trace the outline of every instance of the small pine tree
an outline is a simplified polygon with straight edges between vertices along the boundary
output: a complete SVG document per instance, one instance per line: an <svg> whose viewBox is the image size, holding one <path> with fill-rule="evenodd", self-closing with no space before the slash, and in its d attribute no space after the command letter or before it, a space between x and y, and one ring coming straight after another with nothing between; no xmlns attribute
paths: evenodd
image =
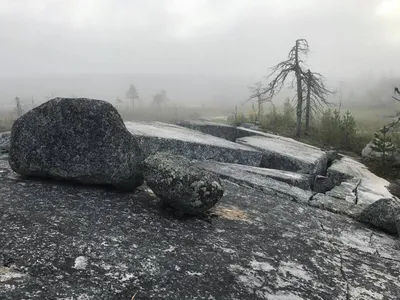
<svg viewBox="0 0 400 300"><path fill-rule="evenodd" d="M384 127L375 133L375 136L373 141L372 142L371 148L372 150L377 152L382 153L382 166L385 166L388 156L390 157L394 155L394 154L397 150L395 146L391 141L390 137L387 134L389 130L389 127L385 126Z"/></svg>
<svg viewBox="0 0 400 300"><path fill-rule="evenodd" d="M23 112L22 109L22 105L19 97L15 97L16 107L17 116L18 118L22 116Z"/></svg>
<svg viewBox="0 0 400 300"><path fill-rule="evenodd" d="M132 83L129 88L126 92L126 98L131 100L132 104L132 107L134 110L135 106L135 101L139 99L138 93L135 86Z"/></svg>
<svg viewBox="0 0 400 300"><path fill-rule="evenodd" d="M249 114L249 119L251 123L258 124L256 123L260 120L257 119L258 115L258 113L254 105L254 102L252 105L252 109L249 113L248 116Z"/></svg>
<svg viewBox="0 0 400 300"><path fill-rule="evenodd" d="M349 147L353 137L355 136L356 132L356 123L354 118L351 114L350 111L346 111L345 115L343 117L342 122L341 120L343 135L343 140L344 146Z"/></svg>
<svg viewBox="0 0 400 300"><path fill-rule="evenodd" d="M320 126L319 130L320 140L323 144L331 146L338 147L339 146L341 126L340 114L338 110L331 111L333 110L327 108L323 113L320 119Z"/></svg>

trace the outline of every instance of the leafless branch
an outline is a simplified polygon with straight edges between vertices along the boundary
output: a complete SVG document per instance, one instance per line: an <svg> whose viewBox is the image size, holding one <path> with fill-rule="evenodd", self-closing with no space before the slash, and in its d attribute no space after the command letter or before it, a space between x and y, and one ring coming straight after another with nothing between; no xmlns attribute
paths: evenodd
<svg viewBox="0 0 400 300"><path fill-rule="evenodd" d="M393 99L400 102L400 99L396 98L397 97L392 96Z"/></svg>

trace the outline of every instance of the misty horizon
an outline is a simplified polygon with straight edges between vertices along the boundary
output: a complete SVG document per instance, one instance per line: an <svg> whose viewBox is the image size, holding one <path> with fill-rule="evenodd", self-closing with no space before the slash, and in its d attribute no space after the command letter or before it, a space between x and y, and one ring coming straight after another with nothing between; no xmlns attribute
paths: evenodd
<svg viewBox="0 0 400 300"><path fill-rule="evenodd" d="M400 63L399 53L400 43L400 4L394 0L349 1L345 2L306 0L297 1L225 0L212 1L202 0L113 1L109 0L66 1L54 0L20 1L2 0L0 4L0 16L2 43L0 50L0 103L11 104L16 95L26 102L33 97L39 101L54 96L97 98L112 101L119 97L123 98L130 83L135 85L141 98L148 101L161 89L166 90L172 101L181 104L222 102L233 106L245 100L249 93L248 87L260 79L265 82L272 66L285 59L288 52L298 37L307 39L311 48L306 65L314 71L322 73L327 81L327 86L333 90L341 88L348 94L378 85L380 79L386 77L390 87L400 75L395 67ZM287 96L278 96L278 102Z"/></svg>

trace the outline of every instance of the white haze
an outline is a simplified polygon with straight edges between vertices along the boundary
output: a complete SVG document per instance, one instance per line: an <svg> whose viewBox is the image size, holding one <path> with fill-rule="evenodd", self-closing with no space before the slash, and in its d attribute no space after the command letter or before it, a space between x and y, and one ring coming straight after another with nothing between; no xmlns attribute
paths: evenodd
<svg viewBox="0 0 400 300"><path fill-rule="evenodd" d="M225 102L233 106L247 97L249 85L267 75L270 67L284 59L297 38L306 38L311 47L308 64L311 69L325 75L331 88L336 89L340 83L348 89L348 94L353 89L357 91L370 88L384 78L389 80L384 85L391 89L399 77L400 55L400 1L392 0L146 0L0 0L0 104L12 103L14 97L18 96L27 101L33 96L40 101L52 96L83 96L111 100L118 96L122 97L131 83L135 85L145 102L161 89L165 89L175 102L187 104Z"/></svg>

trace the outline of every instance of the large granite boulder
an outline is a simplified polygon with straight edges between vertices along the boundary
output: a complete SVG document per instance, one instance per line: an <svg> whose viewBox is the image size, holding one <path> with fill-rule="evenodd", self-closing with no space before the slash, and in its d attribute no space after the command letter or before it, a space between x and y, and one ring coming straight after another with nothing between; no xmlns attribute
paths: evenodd
<svg viewBox="0 0 400 300"><path fill-rule="evenodd" d="M207 134L228 140L234 142L236 141L236 127L220 123L203 120L186 120L177 123L177 125L191 129L200 131Z"/></svg>
<svg viewBox="0 0 400 300"><path fill-rule="evenodd" d="M8 153L10 148L10 144L11 132L9 131L7 132L1 132L0 135L0 154L4 153Z"/></svg>
<svg viewBox="0 0 400 300"><path fill-rule="evenodd" d="M259 135L243 137L236 140L237 142L244 145L252 147L263 152L261 167L284 170L306 174L319 175L323 175L326 171L328 160L327 154L319 149L290 139L273 137L273 135L263 134L265 135L257 134Z"/></svg>
<svg viewBox="0 0 400 300"><path fill-rule="evenodd" d="M146 155L150 155L162 152L170 152L177 155L181 155L190 159L203 160L211 160L223 162L254 166L260 166L262 157L262 153L253 148L242 145L203 133L176 125L159 122L142 122L137 121L133 122L125 122L126 127L137 140Z"/></svg>
<svg viewBox="0 0 400 300"><path fill-rule="evenodd" d="M205 212L214 206L220 199L223 195L223 190L219 178L212 173L197 167L194 162L182 156L178 156L168 153L163 152L147 157L143 164L143 170L146 182L152 191L166 203L184 214L200 214Z"/></svg>
<svg viewBox="0 0 400 300"><path fill-rule="evenodd" d="M222 300L313 299L399 299L400 283L399 278L400 270L398 239L347 217L291 201L278 195L270 195L259 190L223 180L224 195L214 208L210 219L194 218L179 220L159 208L159 199L139 189L134 193L126 193L86 186L75 186L54 182L44 182L11 176L12 171L0 160L0 170L9 170L7 174L0 171L0 300L29 299L86 299L107 300L146 299L218 299Z"/></svg>
<svg viewBox="0 0 400 300"><path fill-rule="evenodd" d="M358 220L365 223L370 224L378 228L393 234L397 234L397 219L400 214L400 202L397 200L389 198L381 199L366 207L361 213Z"/></svg>
<svg viewBox="0 0 400 300"><path fill-rule="evenodd" d="M9 161L12 169L22 175L73 181L88 184L112 185L119 188L133 190L144 181L138 165L143 160L141 150L136 141L128 131L116 109L106 101L79 98L81 99L55 98L31 110L16 120L12 128Z"/></svg>

